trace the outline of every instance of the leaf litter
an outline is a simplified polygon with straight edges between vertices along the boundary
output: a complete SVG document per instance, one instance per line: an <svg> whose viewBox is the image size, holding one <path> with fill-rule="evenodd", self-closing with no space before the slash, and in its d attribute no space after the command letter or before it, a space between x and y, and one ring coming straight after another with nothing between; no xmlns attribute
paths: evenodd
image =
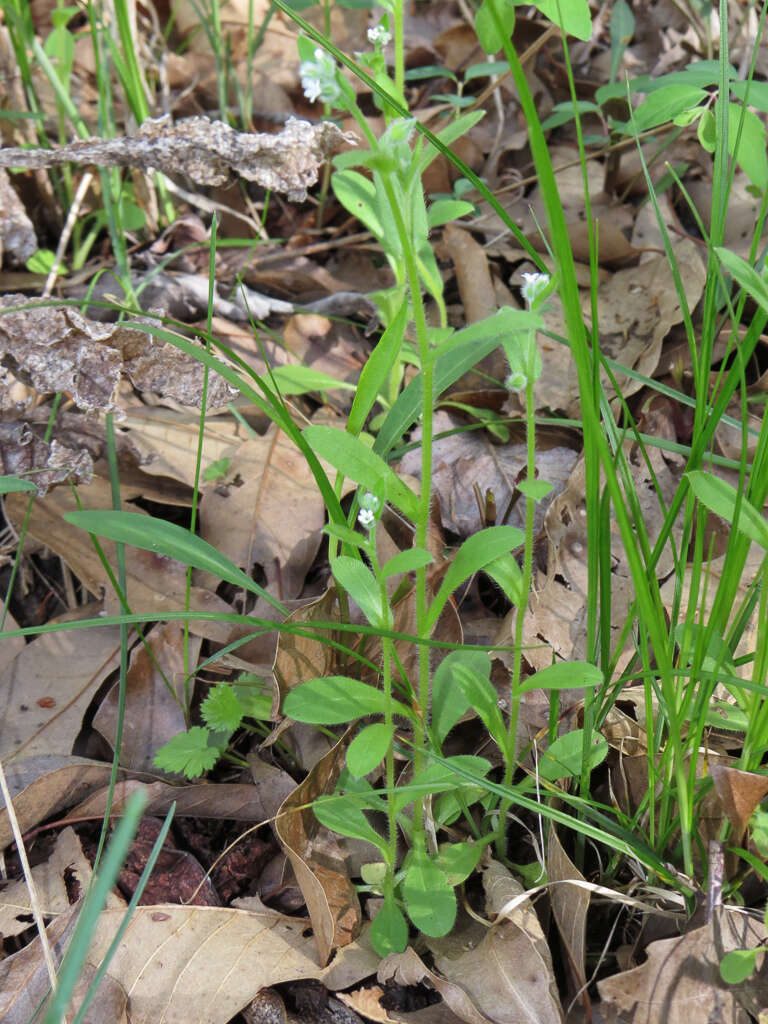
<svg viewBox="0 0 768 1024"><path fill-rule="evenodd" d="M578 1019L564 1009L573 998L590 1014L637 1022L713 1019L742 1024L768 1007L763 972L735 987L724 984L717 968L724 952L766 943L765 929L743 912L717 905L707 922L680 924L667 892L611 893L584 880L554 828L541 854L551 891L547 909L501 865L488 858L452 935L379 961L372 949L354 881L376 855L320 827L306 803L334 788L347 743L279 718L279 696L309 677L335 674L350 656L295 634L239 647L243 666L258 665L275 708L245 752L251 768L196 784L158 777L152 754L186 722L166 683L180 696L187 676L205 689L234 675L225 657L201 668L203 657L244 636L228 623L191 622L191 640L175 622L131 638L126 734L114 813L138 787L150 797L146 815L163 813L175 799L179 817L196 823L180 840L188 845L134 917L90 1014L104 1020L227 1022L276 984L288 997L292 980L317 978L364 1019L487 1022ZM146 497L173 513L192 504L202 365L142 331L56 301L44 306L24 275L8 280L0 322L0 471L31 476L38 490L27 523L27 562L37 567L52 552L79 589L58 587L56 623L123 610L87 538L60 518L77 506L64 483L76 483L86 509L111 505L104 449L83 438L102 429L106 413L119 418L122 501ZM116 723L115 630L46 633L19 650L3 643L1 746L22 831L40 830L36 876L59 955L73 925L90 865L70 824L45 848L46 822L103 816ZM286 435L246 409L207 418L203 439L202 534L289 606L293 624L339 621L335 592L325 589L322 503ZM317 231L307 212L284 206L271 224L290 271L245 263L236 269L253 289L236 291L233 279L216 281L214 333L264 372L263 358L243 324L270 316L273 335L263 339L269 367L307 365L354 388L371 346L361 328L372 312L359 293L382 286L379 255L362 247L326 261L321 253L288 260L291 248L311 247ZM183 114L147 120L133 136L87 139L46 151L17 129L4 136L0 164L13 168L111 166L166 173L250 216L246 200L223 188L239 177L302 201L327 157L351 138L334 125L287 118L283 132L237 132L222 121ZM645 376L666 382L690 369L676 362L681 312L653 218L632 202L641 192L636 158L629 154L609 170L590 161L587 186L600 227L598 307L601 349L634 374L615 376L623 397L646 402ZM524 640L530 669L584 657L586 634L584 480L578 433L560 430L537 453L541 477L558 484L537 522L537 567ZM482 418L453 408L438 415L447 434L435 448L435 556L488 523L513 522L522 446L491 431L453 432ZM457 324L474 322L515 299L528 260L493 213L446 230L441 241ZM230 614L248 608L243 596L196 571L187 597L186 566L138 549L127 549L130 610L161 616L180 607ZM495 109L469 133L462 155L499 188L525 173L525 127L508 83L501 83L504 117ZM647 760L647 709L629 687L602 728L612 748L606 797L630 812L647 796L631 759ZM302 113L294 38L282 19L248 71L244 35L232 34L235 74L260 81L265 115ZM740 840L764 793L762 777L733 767L731 732L714 730L700 768L712 776L712 834L728 819ZM254 855L238 907L176 905L172 877L190 865L215 898L214 862L225 843L254 824L268 854ZM196 326L208 309L207 251L199 264L160 272L134 261L130 279L148 287L141 306ZM623 946L588 994L591 925L607 906L629 915L664 909L675 921L672 935ZM536 411L578 419L578 387L556 298L545 312L544 371L536 386ZM5 275L36 251L41 227L13 184L35 182L41 206L53 203L44 175L1 174L0 241ZM636 15L648 23L628 52L631 63L655 76L682 64L701 42L672 14L651 8ZM433 4L407 24L413 60L436 53L456 72L472 60L477 37L460 18ZM47 985L38 940L32 939L2 963L3 1019L24 1021ZM628 438L629 463L653 544L683 463L653 448L650 470ZM442 616L436 636L458 643L474 622L495 623L491 641L509 644L515 617L489 614L478 582ZM215 107L214 56L198 31L188 55L169 54L176 83L190 83L194 60L202 72L190 88L194 109ZM563 169L558 179L580 280L589 283L581 170ZM634 598L620 537L611 529L611 635L619 636ZM503 200L529 242L541 252L542 198L536 185L506 190ZM314 386L285 396L298 425L347 410L343 392ZM686 187L705 218L711 177L701 150L682 139L666 155L690 166ZM741 252L756 217L756 201L739 171L725 243ZM699 244L688 237L673 242L689 309L697 307L704 284ZM29 931L23 885L16 879L2 894L3 936ZM685 443L686 424L678 409L659 405L654 421L643 406L647 432ZM122 918L122 909L108 907L100 917L88 959L95 968ZM349 11L333 21L337 42L362 47L367 14ZM66 415L83 423L81 445L64 417L44 440L48 395L66 393ZM663 601L673 603L673 547L668 544L656 565ZM542 112L552 109L558 76L530 72ZM236 393L214 373L207 380L207 406L219 411ZM393 991L427 992L431 1004L407 1013L389 1005ZM333 326L341 291L363 322L347 334ZM17 534L28 515L24 494L5 496L4 514ZM741 455L736 429L721 422L716 436L723 455ZM607 46L582 63L585 75L604 83ZM407 595L397 607L397 630L414 633L413 599ZM451 191L454 173L445 160L429 170L436 189ZM339 633L344 644L376 663L377 644ZM471 715L453 734L461 752L474 753ZM456 385L456 402L488 390L476 375ZM547 727L547 714L530 694L530 734ZM679 205L665 192L661 208L679 237ZM102 297L120 293L117 279L103 266ZM764 404L764 380L750 381L751 408ZM417 448L400 461L400 473L420 471ZM573 160L573 140L552 152L555 165ZM579 691L566 692L573 723L583 710ZM412 544L394 530L388 557ZM189 31L189 4L179 4L179 32ZM232 26L248 20L242 5L231 5ZM0 814L3 845L12 839L5 808ZM116 569L115 544L103 541L106 559ZM92 85L92 69L81 66L79 82ZM430 98L414 83L414 106ZM480 369L503 375L490 356ZM521 14L525 32L540 31Z"/></svg>

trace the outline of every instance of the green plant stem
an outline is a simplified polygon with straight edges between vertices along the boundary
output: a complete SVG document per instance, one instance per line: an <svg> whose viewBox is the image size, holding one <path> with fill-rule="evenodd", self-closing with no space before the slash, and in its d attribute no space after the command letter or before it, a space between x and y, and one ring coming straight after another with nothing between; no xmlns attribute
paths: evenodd
<svg viewBox="0 0 768 1024"><path fill-rule="evenodd" d="M384 896L390 904L394 901L395 885L394 874L397 858L397 813L394 797L396 791L395 784L394 740L389 743L385 757L385 774L387 790L387 807L389 855L384 886ZM382 637L382 685L386 700L385 723L394 734L392 678L393 643L390 638ZM379 583L382 609L386 609L388 617L387 626L392 627L391 615L385 577L383 576L376 551L375 525L371 532L369 544L367 550L374 574Z"/></svg>
<svg viewBox="0 0 768 1024"><path fill-rule="evenodd" d="M401 243L416 330L422 377L422 451L418 517L415 526L415 546L426 549L431 497L432 450L433 442L434 356L429 347L428 329L418 270L409 234L391 182L383 174L382 179ZM414 772L423 771L425 761L426 726L429 714L430 670L429 648L420 644L418 661L419 673L417 692L417 720L414 729ZM418 637L429 640L431 632L427 623L428 604L426 567L416 571L416 616ZM414 808L414 843L418 835L423 839L423 801L416 801Z"/></svg>
<svg viewBox="0 0 768 1024"><path fill-rule="evenodd" d="M525 494L525 532L520 605L517 610L515 620L515 638L512 675L510 683L509 706L509 744L505 757L504 786L511 789L517 753L517 734L521 696L520 692L525 618L528 606L532 575L535 505L535 497ZM530 372L527 376L525 391L526 447L526 479L530 484L535 478L535 416L534 382ZM497 853L500 857L506 856L505 829L506 816L512 802L508 797L500 802L496 841ZM535 345L535 337L530 337L529 346Z"/></svg>
<svg viewBox="0 0 768 1024"><path fill-rule="evenodd" d="M404 92L404 56L405 52L404 41L404 0L395 0L393 15L393 31L395 56L394 77L395 88L398 96L402 96Z"/></svg>

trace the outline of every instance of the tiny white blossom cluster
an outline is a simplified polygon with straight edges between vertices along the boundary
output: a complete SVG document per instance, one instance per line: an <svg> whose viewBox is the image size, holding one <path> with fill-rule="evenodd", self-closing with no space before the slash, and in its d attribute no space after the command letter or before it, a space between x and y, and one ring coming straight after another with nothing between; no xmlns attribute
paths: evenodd
<svg viewBox="0 0 768 1024"><path fill-rule="evenodd" d="M374 46L378 45L385 46L390 42L392 37L390 31L389 33L382 23L374 27L368 28L367 33L368 41Z"/></svg>
<svg viewBox="0 0 768 1024"><path fill-rule="evenodd" d="M305 96L309 101L314 103L319 99L326 103L332 103L340 97L340 90L336 76L336 66L334 61L326 51L319 47L314 50L314 59L302 62L300 66L301 85Z"/></svg>
<svg viewBox="0 0 768 1024"><path fill-rule="evenodd" d="M530 310L535 301L550 283L550 275L536 272L535 273L522 273L524 283L521 290L523 298Z"/></svg>
<svg viewBox="0 0 768 1024"><path fill-rule="evenodd" d="M381 500L375 495L370 492L365 492L360 499L360 510L358 514L358 522L365 530L370 530L376 521L382 505Z"/></svg>

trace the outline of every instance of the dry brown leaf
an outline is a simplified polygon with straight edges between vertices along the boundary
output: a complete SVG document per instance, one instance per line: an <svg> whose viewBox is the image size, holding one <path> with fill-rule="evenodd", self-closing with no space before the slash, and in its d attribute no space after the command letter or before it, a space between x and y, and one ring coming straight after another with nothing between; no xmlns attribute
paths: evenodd
<svg viewBox="0 0 768 1024"><path fill-rule="evenodd" d="M18 654L26 647L26 641L23 636L11 637L3 634L0 638L0 664L10 665ZM0 620L4 621L3 633L14 631L19 628L17 622L11 613L7 611L4 600L0 597ZM5 563L0 557L0 567Z"/></svg>
<svg viewBox="0 0 768 1024"><path fill-rule="evenodd" d="M603 1012L610 1011L626 1024L689 1024L701 1022L716 1024L748 1024L750 1018L743 1004L753 1012L768 1006L768 993L764 972L738 985L729 985L720 978L719 963L726 952L740 948L752 948L768 938L765 927L737 909L721 906L715 908L711 922L680 937L651 942L646 951L647 959L641 966L598 982Z"/></svg>
<svg viewBox="0 0 768 1024"><path fill-rule="evenodd" d="M323 969L318 966L312 937L307 934L307 919L285 917L279 914L206 907L182 907L168 904L137 908L108 971L110 976L119 981L129 996L132 1024L226 1024L265 987L301 978L318 978L330 988L348 987L375 971L377 959L367 944L360 942L340 952L332 964ZM110 910L100 916L88 954L89 963L98 965L122 920L122 913Z"/></svg>
<svg viewBox="0 0 768 1024"><path fill-rule="evenodd" d="M16 192L12 187L6 169L0 169L0 263L24 264L39 247L32 222Z"/></svg>
<svg viewBox="0 0 768 1024"><path fill-rule="evenodd" d="M270 765L264 765L268 772L254 784L238 783L197 784L180 786L161 781L149 783L129 779L116 785L112 807L114 814L119 814L134 791L140 788L148 799L144 814L164 815L172 804L176 804L175 816L188 816L221 820L252 822L266 821L275 815L283 801L295 788L295 784L287 774ZM101 818L106 810L108 787L93 793L69 812L73 818Z"/></svg>
<svg viewBox="0 0 768 1024"><path fill-rule="evenodd" d="M681 307L666 255L658 254L637 266L617 272L600 286L597 293L601 353L646 376L652 376L658 364L662 343L672 326L682 321ZM697 245L689 239L682 239L673 246L689 311L695 307L702 293L706 277L704 265ZM621 394L626 398L642 388L641 381L617 372L616 381ZM605 374L603 383L609 396L614 393L614 387ZM587 297L583 303L585 317L589 320L591 300Z"/></svg>
<svg viewBox="0 0 768 1024"><path fill-rule="evenodd" d="M187 412L158 406L130 409L120 423L120 432L137 452L141 471L152 476L166 476L193 487L195 479L198 440L200 429L200 417ZM231 416L221 417L207 417L203 434L201 465L203 471L223 457L228 450L245 439L247 435L243 426Z"/></svg>
<svg viewBox="0 0 768 1024"><path fill-rule="evenodd" d="M41 754L70 754L75 740L82 729L83 718L97 690L109 675L119 667L120 637L119 627L106 627L78 632L55 632L39 635L19 653L0 674L0 754L4 761ZM76 615L66 615L64 620L93 617L99 613L99 605L90 605Z"/></svg>
<svg viewBox="0 0 768 1024"><path fill-rule="evenodd" d="M50 980L42 954L40 940L37 936L30 944L0 962L0 1019L6 1024L28 1024L36 1015L42 1002L46 999L49 991ZM54 962L59 963L75 925L79 906L75 905L53 920L46 930ZM92 1024L97 1023L91 1018Z"/></svg>
<svg viewBox="0 0 768 1024"><path fill-rule="evenodd" d="M377 975L379 982L384 983L391 980L406 986L426 984L434 988L441 996L446 1006L457 1019L468 1024L491 1024L492 1019L485 1016L477 1009L471 998L461 985L447 980L440 974L428 968L412 948L408 947L404 953L388 955L380 964Z"/></svg>
<svg viewBox="0 0 768 1024"><path fill-rule="evenodd" d="M585 653L587 584L587 546L584 463L583 455L574 466L565 489L555 497L546 513L545 528L548 540L547 573L538 573L524 627L524 642L528 647L525 658L537 671L550 665L553 650L564 660L584 659ZM627 442L625 449L628 465L651 545L655 543L664 525L665 517L662 501L668 506L679 484L682 468L655 448L647 449L653 476L638 447ZM619 637L635 597L635 590L617 522L611 518L611 637ZM668 541L657 562L656 573L661 578L672 577L675 564L672 543ZM497 636L497 643L508 643L514 627L515 612L513 608ZM620 673L634 651L633 641L629 636L617 664L616 674ZM681 528L679 524L672 529L671 538L678 546ZM580 695L574 691L576 701Z"/></svg>
<svg viewBox="0 0 768 1024"><path fill-rule="evenodd" d="M525 465L525 444L494 445L479 430L470 433L464 432L435 440L433 450L432 492L438 497L443 527L462 537L471 536L487 524L481 519L478 494L484 499L487 491L491 491L495 499L498 521L522 527L523 501L504 519L516 485L516 478ZM540 531L547 506L563 488L578 458L577 452L560 445L548 449L545 444L546 435L541 431L541 447L537 450L536 461L539 478L555 485L552 493L536 507L535 531ZM401 460L400 471L421 478L421 448L417 447L408 452ZM448 431L459 426L460 420L443 410L438 410L434 419L436 433ZM412 440L419 440L421 435L419 428L412 434Z"/></svg>
<svg viewBox="0 0 768 1024"><path fill-rule="evenodd" d="M571 976L572 992L579 992L586 983L586 923L590 900L589 892L580 886L568 885L553 885L550 891L550 902L567 958L567 963ZM554 824L550 824L546 859L547 879L553 883L568 879L586 880L567 855L561 843Z"/></svg>
<svg viewBox="0 0 768 1024"><path fill-rule="evenodd" d="M161 746L186 729L185 650L183 625L175 621L154 628L145 635L146 645L138 645L132 653L126 678L125 713L120 750L120 762L123 767L138 771L156 771L153 758ZM93 720L93 727L115 748L119 699L119 688L117 682L102 702ZM197 663L201 642L199 637L188 637L188 658L191 671Z"/></svg>
<svg viewBox="0 0 768 1024"><path fill-rule="evenodd" d="M478 243L469 232L454 224L447 224L443 231L443 240L454 263L459 291L464 309L465 322L469 324L481 321L496 311L495 295L487 253L483 246Z"/></svg>
<svg viewBox="0 0 768 1024"><path fill-rule="evenodd" d="M381 998L384 994L384 990L380 986L376 985L358 989L348 993L342 992L338 993L338 999L346 1005L369 1020L382 1024L398 1024L398 1018L390 1015L388 1011L381 1005Z"/></svg>
<svg viewBox="0 0 768 1024"><path fill-rule="evenodd" d="M111 775L111 765L73 756L39 755L9 764L6 772L16 814L22 834L47 818L59 815L82 800L91 792L106 785ZM6 810L4 806L0 811L0 848L6 847L13 837Z"/></svg>
<svg viewBox="0 0 768 1024"><path fill-rule="evenodd" d="M44 916L53 917L68 913L71 904L85 894L92 875L91 865L83 853L79 838L71 827L66 827L56 838L53 848L45 861L31 869L41 911ZM32 910L27 886L24 878L7 885L0 895L0 932L6 937L17 935L30 928ZM110 893L108 898L110 908L118 908L125 904L116 894Z"/></svg>
<svg viewBox="0 0 768 1024"><path fill-rule="evenodd" d="M0 298L0 356L8 360L14 375L28 378L41 393L68 392L78 407L87 412L101 411L122 414L115 396L121 374L126 375L137 389L169 396L186 405L199 407L203 394L204 366L171 344L155 342L148 333L135 327L101 323L86 317L74 308L31 304L28 296L13 294ZM221 406L236 393L218 374L211 372L208 378L208 406Z"/></svg>
<svg viewBox="0 0 768 1024"><path fill-rule="evenodd" d="M226 184L234 174L265 188L284 193L294 202L306 199L306 189L317 181L320 168L328 157L347 140L339 128L330 122L311 123L290 117L281 133L275 134L238 132L225 123L202 117L189 118L173 124L168 116L145 120L134 136L105 140L97 138L81 139L55 150L9 148L0 151L0 166L45 168L68 163L139 168L143 170L157 170L170 175L184 174L197 184L214 186Z"/></svg>
<svg viewBox="0 0 768 1024"><path fill-rule="evenodd" d="M358 897L348 875L338 837L320 824L309 805L320 796L332 793L345 762L346 750L352 738L352 730L348 730L329 752L317 762L304 780L282 804L275 826L276 833L290 861L306 902L313 930L320 963L326 964L333 951L352 942L359 932L362 918Z"/></svg>
<svg viewBox="0 0 768 1024"><path fill-rule="evenodd" d="M333 674L338 662L338 654L333 647L312 636L300 636L280 631L273 669L276 686L275 701L273 705L274 719L278 717L283 698L292 688L307 680ZM286 623L297 624L319 622L341 622L335 588L331 586L320 598L299 608L286 619ZM345 638L351 647L351 637L346 633Z"/></svg>
<svg viewBox="0 0 768 1024"><path fill-rule="evenodd" d="M73 483L90 484L93 474L93 462L89 453L83 449L76 451L55 439L48 443L42 440L25 421L0 423L0 475L15 475L27 477L36 486L38 497L44 497L51 486L69 479ZM2 330L2 317L0 317L0 338ZM0 408L4 402L0 395ZM0 392L4 388L0 380Z"/></svg>
<svg viewBox="0 0 768 1024"><path fill-rule="evenodd" d="M273 424L265 436L248 439L226 455L231 460L224 483L206 486L200 505L201 536L249 574L256 563L262 567L270 589L278 593L281 599L296 598L302 590L307 572L317 553L325 520L325 506L306 460L290 438Z"/></svg>
<svg viewBox="0 0 768 1024"><path fill-rule="evenodd" d="M715 790L724 811L733 828L733 837L737 845L741 842L750 818L756 808L768 792L768 779L765 775L741 770L725 765L713 765L710 770Z"/></svg>
<svg viewBox="0 0 768 1024"><path fill-rule="evenodd" d="M456 925L450 934L441 939L427 939L426 943L434 958L434 977L429 978L455 1013L462 1019L473 1021L477 1019L507 1024L560 1022L562 1018L549 949L535 912L523 889L502 865L492 860L481 872L486 896L486 916L496 921L489 927L460 912ZM458 988L469 1005L463 1002L454 1005L453 996L435 984L436 977L444 984ZM506 906L513 898L517 904L510 912Z"/></svg>

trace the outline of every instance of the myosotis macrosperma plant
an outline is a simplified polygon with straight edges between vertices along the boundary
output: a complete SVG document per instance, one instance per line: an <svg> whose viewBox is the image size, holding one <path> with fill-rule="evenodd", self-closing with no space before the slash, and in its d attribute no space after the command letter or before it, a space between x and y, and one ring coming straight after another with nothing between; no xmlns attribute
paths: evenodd
<svg viewBox="0 0 768 1024"><path fill-rule="evenodd" d="M638 598L627 622L639 621L637 662L628 674L641 675L646 685L648 723L658 699L657 729L649 738L649 795L633 822L659 854L674 850L676 802L680 803L681 863L687 875L693 874L697 754L707 723L708 691L724 680L739 701L756 700L762 715L766 640L756 654L752 690L723 668L723 654L713 641L721 636L732 654L739 639L728 619L747 549L735 530L721 577L716 608L707 616L694 599L682 608L684 558L677 559L678 592L669 629L653 568L685 502L682 552L688 551L696 514L687 483L718 512L727 511L742 529L743 498L728 503L701 488L700 477L689 475L671 504L660 536L652 544L636 511L622 430L615 420L599 376L602 367L596 311L596 257L592 262L593 315L589 340L585 331L568 233L543 133L518 59L510 42L515 10L499 0L486 0L478 12L477 30L489 54L503 48L518 88L547 212L558 289L563 303L569 342L579 375L584 424L589 573L587 657L603 668L612 689L601 686L602 672L582 666L557 666L522 683L516 668L512 682L512 708L527 688L585 685L584 729L576 745L565 736L550 746L551 769L542 764L542 780L581 776L581 800L557 793L583 820L530 800L511 780L516 758L514 725L504 723L488 675L487 654L464 650L448 657L430 677L429 637L452 590L493 555L488 541L498 541L499 561L486 567L518 605L518 629L522 628L526 598L526 535L491 531L464 543L430 604L428 592L426 530L430 496L432 407L441 390L491 347L507 340L513 374L540 323L535 314L504 310L488 321L454 333L446 327L441 283L429 241L429 228L467 211L466 205L426 207L419 177L436 150L416 139L417 124L406 116L401 87L386 83L379 69L372 81L389 123L382 139L373 138L348 86L332 62L317 56L316 36L302 55L325 76L331 99L346 100L370 148L338 159L334 184L338 198L374 232L391 262L398 285L380 300L386 332L362 376L346 432L313 426L300 434L277 395L240 363L236 374L209 353L159 327L151 330L222 373L288 432L311 461L329 510L333 573L341 590L347 590L382 637L381 691L344 677L307 683L286 700L286 712L313 720L332 724L368 713L384 716L350 749L344 796L318 803L317 816L340 832L365 837L380 848L385 869L369 881L385 894L385 908L374 931L379 949L400 948L407 934L401 904L423 931L447 931L456 912L452 886L473 868L455 849L428 853L422 795L443 792L461 807L484 793L499 799L498 828L478 837L478 848L504 828L504 810L511 800L633 855L668 882L670 877L655 852L617 826L613 815L589 799L590 771L595 762L595 733L624 679L613 679L610 622L600 616L611 598L598 588L610 580L600 571L610 554L600 530L610 506L620 527ZM712 253L703 326L697 339L681 294L696 375L696 428L687 466L693 475L702 468L716 422L737 389L765 322L760 311L739 346L741 355L721 377L715 393L709 383L712 346L719 323L715 301L721 268ZM382 585L389 573L415 572L420 664L414 688L399 674L392 650L391 608ZM483 759L440 759L440 745L450 727L472 704L503 753L506 777L502 786L486 780ZM398 358L403 333L410 322L415 326L421 374L391 405L371 451L358 437ZM415 522L415 544L394 567L376 563L375 517L386 500ZM728 187L728 74L723 69L715 112L715 216L709 242L721 242ZM421 492L415 495L391 471L383 458L420 414L423 429ZM353 531L338 502L341 478L332 487L316 462L319 454L361 486L360 509L368 538ZM390 772L395 715L413 724L414 779L395 791ZM133 536L197 565L202 549L192 536L171 538L143 516ZM767 478L764 458L749 471L748 500L761 509ZM387 781L384 801L361 777L384 757ZM394 862L394 828L406 829L413 847L401 871ZM390 828L385 841L374 832L361 810L365 807L385 810ZM427 325L422 288L434 299L441 321L437 328ZM467 117L445 127L442 142L457 138L472 122ZM523 574L506 552L525 543ZM754 732L749 747L753 766L766 739ZM694 567L704 579L707 552L699 545ZM532 449L532 398L526 393L529 453ZM112 530L126 541L127 519L112 519ZM526 512L538 494L529 469ZM434 814L438 824L454 814L447 801ZM108 537L109 523L91 519L89 526ZM402 4L390 4L395 26L402 17ZM254 591L253 580L236 570L237 581ZM221 558L216 564L223 579L233 577ZM586 4L563 4L568 12L585 12ZM734 330L744 302L731 313ZM354 171L366 167L375 183Z"/></svg>

